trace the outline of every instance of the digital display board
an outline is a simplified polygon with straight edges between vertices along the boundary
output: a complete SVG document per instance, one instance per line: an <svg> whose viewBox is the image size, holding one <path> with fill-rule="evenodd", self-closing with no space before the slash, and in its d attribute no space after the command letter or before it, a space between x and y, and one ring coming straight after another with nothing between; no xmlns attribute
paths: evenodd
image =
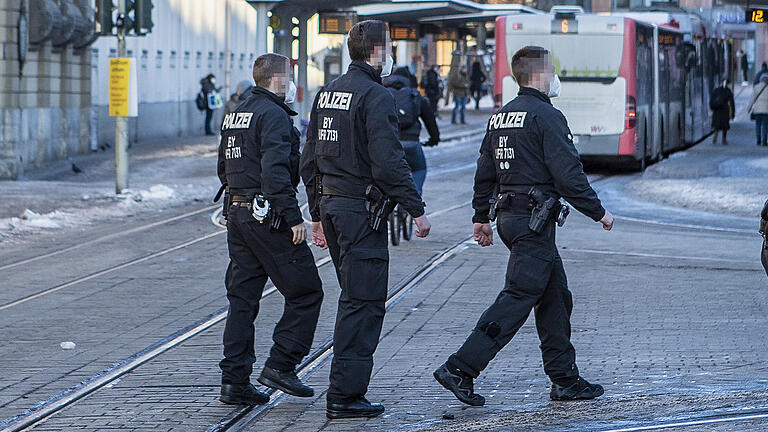
<svg viewBox="0 0 768 432"><path fill-rule="evenodd" d="M747 23L751 22L758 23L762 23L766 22L766 18L768 17L768 9L764 9L746 8L746 15L745 20Z"/></svg>
<svg viewBox="0 0 768 432"><path fill-rule="evenodd" d="M390 26L390 36L392 40L404 40L415 41L419 40L419 31L418 26L413 26L396 24Z"/></svg>
<svg viewBox="0 0 768 432"><path fill-rule="evenodd" d="M573 33L578 33L578 21L572 18L555 18L551 23L551 33L560 33L564 34Z"/></svg>
<svg viewBox="0 0 768 432"><path fill-rule="evenodd" d="M347 34L357 21L357 14L353 12L319 12L319 33L324 34Z"/></svg>
<svg viewBox="0 0 768 432"><path fill-rule="evenodd" d="M440 32L434 35L434 40L439 41L458 41L459 37L458 30L454 29L445 29Z"/></svg>

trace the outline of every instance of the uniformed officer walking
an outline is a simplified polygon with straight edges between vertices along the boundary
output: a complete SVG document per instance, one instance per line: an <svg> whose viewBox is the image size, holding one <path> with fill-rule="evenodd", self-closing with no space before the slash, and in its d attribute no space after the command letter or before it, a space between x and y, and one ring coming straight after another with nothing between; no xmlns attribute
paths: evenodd
<svg viewBox="0 0 768 432"><path fill-rule="evenodd" d="M289 117L297 114L285 104L294 100L296 88L292 81L289 59L281 55L265 54L256 59L253 67L254 87L250 96L224 118L219 153L218 176L228 186L227 223L230 262L225 279L229 309L223 338L224 358L220 363L222 374L221 401L230 404L262 404L269 401L268 395L257 390L249 381L255 359L253 322L256 318L262 293L268 277L285 298L284 312L273 333L273 346L258 381L263 384L295 396L308 397L313 395L313 389L303 384L295 374L295 367L310 350L319 315L323 295L321 282L310 250L306 242L306 230L296 197L296 188L299 182L299 134Z"/></svg>
<svg viewBox="0 0 768 432"><path fill-rule="evenodd" d="M550 98L559 96L560 84L548 51L540 47L528 46L519 50L512 58L511 70L520 88L519 95L491 117L480 151L474 185L474 239L483 247L493 244L493 234L489 221L492 203L498 213L499 236L510 251L505 286L494 302L482 315L466 341L434 374L435 379L464 403L480 407L485 401L482 395L474 393L473 382L500 350L509 342L524 323L533 309L541 346L544 368L552 383L550 397L554 400L592 399L603 394L604 389L581 378L575 360L575 351L570 341L570 318L573 304L562 262L555 244L555 221L561 213L560 197L564 198L578 210L610 230L613 225L613 216L605 210L584 173L565 116L551 105Z"/></svg>
<svg viewBox="0 0 768 432"><path fill-rule="evenodd" d="M349 31L348 46L352 62L347 72L320 90L313 105L305 148L302 157L302 176L307 188L312 218L312 236L316 245L329 248L341 289L334 335L334 354L331 370L326 413L329 418L358 417L374 417L385 411L382 405L369 402L365 397L373 365L373 356L381 332L388 286L388 260L386 221L376 231L372 226L376 218L368 214L382 208L392 209L385 201L385 196L402 205L415 220L418 237L427 237L431 226L424 213L424 204L415 186L398 137L399 131L393 97L381 83L381 76L389 74L392 68L391 45L386 24L381 21L362 21Z"/></svg>

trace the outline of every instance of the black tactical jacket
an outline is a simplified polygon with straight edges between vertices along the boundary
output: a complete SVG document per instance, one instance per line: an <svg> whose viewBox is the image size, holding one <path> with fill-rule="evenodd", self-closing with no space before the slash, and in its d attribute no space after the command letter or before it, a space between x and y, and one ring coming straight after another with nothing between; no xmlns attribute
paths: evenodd
<svg viewBox="0 0 768 432"><path fill-rule="evenodd" d="M314 101L307 133L307 141L301 157L301 174L306 186L313 221L319 221L318 197L314 188L316 173L322 176L323 187L351 196L364 198L367 185L374 184L395 201L399 203L415 218L424 214L424 205L416 189L399 140L399 128L393 98L389 91L381 85L381 79L376 70L365 62L353 61L346 73L327 85L319 91Z"/></svg>
<svg viewBox="0 0 768 432"><path fill-rule="evenodd" d="M222 126L222 138L219 148L218 175L222 183L227 183L230 190L245 189L254 189L261 192L268 200L275 211L291 226L299 225L303 220L297 202L296 191L299 181L300 135L289 116L297 115L277 95L261 87L254 86L251 95L236 108L234 112L225 116Z"/></svg>
<svg viewBox="0 0 768 432"><path fill-rule="evenodd" d="M559 194L578 210L597 222L606 214L597 195L590 185L572 141L572 135L563 114L552 105L548 96L533 88L522 87L517 97L492 116L488 123L486 135L481 146L475 178L473 205L475 212L473 222L485 223L489 221L490 200L497 185L501 187L508 186L527 187L538 184L544 190Z"/></svg>

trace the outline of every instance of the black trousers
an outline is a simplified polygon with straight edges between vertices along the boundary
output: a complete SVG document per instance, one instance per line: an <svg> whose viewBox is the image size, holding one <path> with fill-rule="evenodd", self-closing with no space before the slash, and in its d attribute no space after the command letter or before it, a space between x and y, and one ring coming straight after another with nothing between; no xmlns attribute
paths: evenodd
<svg viewBox="0 0 768 432"><path fill-rule="evenodd" d="M331 196L324 196L319 206L325 235L341 289L334 335L334 354L330 375L330 385L326 400L336 403L345 403L364 396L367 391L373 366L373 354L378 344L384 318L388 284L388 272L389 258L386 232L375 232L368 226L368 213L363 200Z"/></svg>
<svg viewBox="0 0 768 432"><path fill-rule="evenodd" d="M526 204L521 204L519 210L507 210L499 212L497 228L500 236L510 252L504 288L490 307L482 314L473 331L458 351L449 358L448 365L457 368L473 377L477 377L502 348L510 341L525 322L533 308L543 358L544 370L553 382L569 386L579 376L575 360L575 351L570 341L571 331L570 320L573 304L562 262L555 245L555 225L551 222L542 234L538 235L528 228L530 215Z"/></svg>
<svg viewBox="0 0 768 432"><path fill-rule="evenodd" d="M252 217L249 209L232 205L228 212L228 242L230 262L225 279L229 308L223 337L224 358L220 363L223 384L245 384L249 382L255 360L254 345L254 321L258 313L260 300L268 277L285 299L284 312L274 330L272 347L265 365L280 370L292 370L309 353L314 336L323 297L322 284L311 252L307 244L293 245L291 231L272 231L267 224L261 224Z"/></svg>
<svg viewBox="0 0 768 432"><path fill-rule="evenodd" d="M206 135L207 134L213 134L211 123L213 116L213 110L209 109L205 109L205 123L204 127Z"/></svg>

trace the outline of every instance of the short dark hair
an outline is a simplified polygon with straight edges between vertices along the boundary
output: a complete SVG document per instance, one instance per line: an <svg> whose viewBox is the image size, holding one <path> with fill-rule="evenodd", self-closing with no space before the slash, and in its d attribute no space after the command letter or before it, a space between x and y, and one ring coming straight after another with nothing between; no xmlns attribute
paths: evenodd
<svg viewBox="0 0 768 432"><path fill-rule="evenodd" d="M351 60L366 61L373 55L374 46L386 45L387 29L387 24L379 20L366 20L355 24L349 32L347 44Z"/></svg>
<svg viewBox="0 0 768 432"><path fill-rule="evenodd" d="M525 46L516 52L513 56L511 62L511 71L519 86L527 86L530 82L535 67L539 65L541 60L545 58L549 55L549 51L542 47L536 46Z"/></svg>
<svg viewBox="0 0 768 432"><path fill-rule="evenodd" d="M258 86L264 88L268 87L275 74L284 72L287 64L289 64L289 59L283 55L271 53L260 55L254 62L253 67L253 75L254 83Z"/></svg>

